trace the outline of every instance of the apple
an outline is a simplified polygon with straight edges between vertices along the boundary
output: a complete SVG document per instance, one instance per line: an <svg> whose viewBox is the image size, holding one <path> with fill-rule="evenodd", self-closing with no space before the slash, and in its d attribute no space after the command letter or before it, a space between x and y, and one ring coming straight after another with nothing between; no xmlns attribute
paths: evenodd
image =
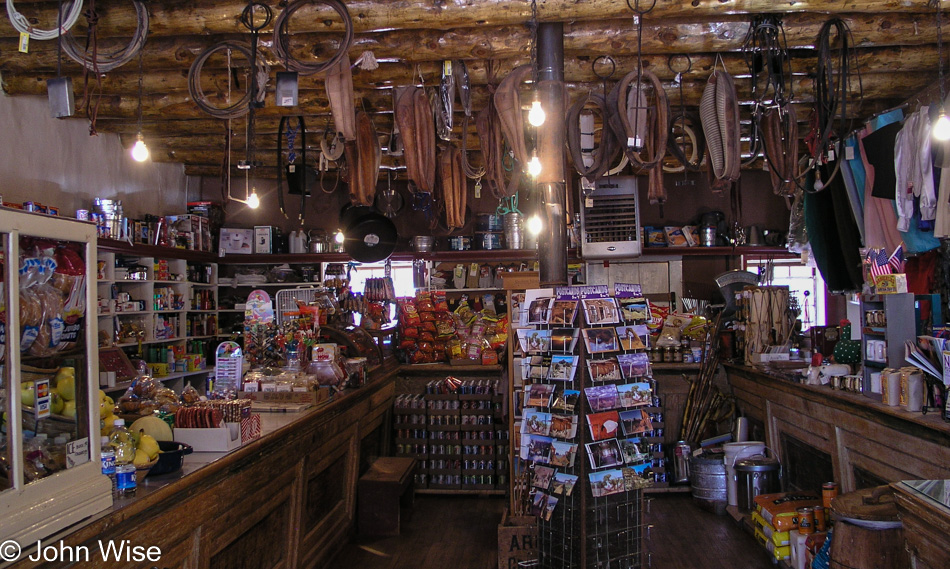
<svg viewBox="0 0 950 569"><path fill-rule="evenodd" d="M72 367L62 367L57 372L55 378L56 386L55 390L61 395L64 400L69 401L75 401L75 369Z"/></svg>
<svg viewBox="0 0 950 569"><path fill-rule="evenodd" d="M28 407L33 407L35 402L35 385L33 381L29 381L21 383L21 403Z"/></svg>
<svg viewBox="0 0 950 569"><path fill-rule="evenodd" d="M64 407L62 411L62 415L69 418L76 418L77 410L75 401L65 401Z"/></svg>
<svg viewBox="0 0 950 569"><path fill-rule="evenodd" d="M50 409L52 413L57 415L62 414L65 406L65 402L61 396L57 392L53 391L51 395Z"/></svg>

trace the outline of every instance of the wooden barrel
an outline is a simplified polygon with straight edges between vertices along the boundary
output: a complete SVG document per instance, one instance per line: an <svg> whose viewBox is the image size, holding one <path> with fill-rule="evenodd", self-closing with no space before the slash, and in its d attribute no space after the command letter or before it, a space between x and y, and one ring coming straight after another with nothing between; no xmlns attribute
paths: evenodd
<svg viewBox="0 0 950 569"><path fill-rule="evenodd" d="M726 469L722 454L710 457L700 456L690 457L689 462L690 481L693 500L701 507L722 516L728 504Z"/></svg>
<svg viewBox="0 0 950 569"><path fill-rule="evenodd" d="M830 551L830 569L911 569L910 558L905 548L903 528L897 513L892 490L887 485L876 488L863 489L836 497L832 502L832 510L836 520Z"/></svg>

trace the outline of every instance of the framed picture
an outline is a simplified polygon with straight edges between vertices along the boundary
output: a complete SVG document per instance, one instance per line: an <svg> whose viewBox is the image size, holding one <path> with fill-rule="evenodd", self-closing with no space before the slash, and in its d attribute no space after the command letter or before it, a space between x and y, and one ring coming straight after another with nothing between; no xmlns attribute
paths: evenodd
<svg viewBox="0 0 950 569"><path fill-rule="evenodd" d="M625 408L647 406L652 402L652 390L649 383L630 383L617 386L620 406Z"/></svg>
<svg viewBox="0 0 950 569"><path fill-rule="evenodd" d="M613 298L608 297L604 298L582 299L582 304L585 316L585 320L587 324L593 326L615 324L620 324L619 314L616 302Z"/></svg>
<svg viewBox="0 0 950 569"><path fill-rule="evenodd" d="M639 409L619 412L624 435L629 437L653 430L652 423L648 414Z"/></svg>
<svg viewBox="0 0 950 569"><path fill-rule="evenodd" d="M588 414L587 419L592 440L598 441L616 437L619 431L621 419L617 411L612 410L596 413Z"/></svg>
<svg viewBox="0 0 950 569"><path fill-rule="evenodd" d="M640 326L623 326L615 328L622 349L626 351L647 349L647 345L644 343L643 338L646 334L646 326L642 325L643 330L639 331Z"/></svg>
<svg viewBox="0 0 950 569"><path fill-rule="evenodd" d="M550 434L551 428L552 414L534 409L526 409L523 414L521 431L523 434L536 435L542 435L546 436Z"/></svg>
<svg viewBox="0 0 950 569"><path fill-rule="evenodd" d="M616 438L603 441L588 443L586 447L591 467L595 469L617 466L623 464L623 457Z"/></svg>
<svg viewBox="0 0 950 569"><path fill-rule="evenodd" d="M591 381L598 382L622 380L621 368L617 358L606 358L608 359L587 360L587 365Z"/></svg>
<svg viewBox="0 0 950 569"><path fill-rule="evenodd" d="M625 491L625 483L623 474L620 469L609 470L589 473L589 478L593 497L603 497Z"/></svg>
<svg viewBox="0 0 950 569"><path fill-rule="evenodd" d="M592 354L616 351L619 349L615 328L605 327L603 328L590 328L582 330L587 348L588 352Z"/></svg>
<svg viewBox="0 0 950 569"><path fill-rule="evenodd" d="M573 439L576 435L578 420L577 415L566 415L552 414L550 418L550 424L549 435L559 439Z"/></svg>
<svg viewBox="0 0 950 569"><path fill-rule="evenodd" d="M578 478L578 476L562 472L557 472L554 476L550 490L552 494L559 495L570 496Z"/></svg>
<svg viewBox="0 0 950 569"><path fill-rule="evenodd" d="M554 440L551 445L549 459L549 464L553 466L573 468L578 444Z"/></svg>
<svg viewBox="0 0 950 569"><path fill-rule="evenodd" d="M541 465L537 465L534 470L534 474L532 482L533 486L542 490L547 490L550 486L556 471L549 466Z"/></svg>
<svg viewBox="0 0 950 569"><path fill-rule="evenodd" d="M557 393L557 394L551 408L555 410L571 413L575 412L576 405L580 397L580 392L577 390L572 390L566 389Z"/></svg>
<svg viewBox="0 0 950 569"><path fill-rule="evenodd" d="M578 359L578 356L564 355L552 355L548 372L547 379L559 381L573 381Z"/></svg>
<svg viewBox="0 0 950 569"><path fill-rule="evenodd" d="M618 402L619 398L616 385L612 384L606 384L585 388L585 393L587 397L589 406L592 412L602 411L618 407Z"/></svg>
<svg viewBox="0 0 950 569"><path fill-rule="evenodd" d="M578 304L576 300L554 300L550 307L549 319L548 323L552 325L573 325L575 318Z"/></svg>

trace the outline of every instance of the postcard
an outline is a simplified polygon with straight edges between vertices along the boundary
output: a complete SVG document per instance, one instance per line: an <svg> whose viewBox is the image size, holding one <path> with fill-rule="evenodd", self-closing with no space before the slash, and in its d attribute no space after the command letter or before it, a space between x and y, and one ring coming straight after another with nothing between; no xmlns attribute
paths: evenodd
<svg viewBox="0 0 950 569"><path fill-rule="evenodd" d="M522 328L517 330L520 348L525 353L531 353L548 352L551 348L551 331L546 329Z"/></svg>
<svg viewBox="0 0 950 569"><path fill-rule="evenodd" d="M542 519L546 521L550 521L559 499L553 495L549 495L546 501L545 506L541 514Z"/></svg>
<svg viewBox="0 0 950 569"><path fill-rule="evenodd" d="M649 307L645 299L618 299L623 320L627 322L648 320L650 317Z"/></svg>
<svg viewBox="0 0 950 569"><path fill-rule="evenodd" d="M554 440L553 441L550 448L549 465L555 466L573 468L578 444Z"/></svg>
<svg viewBox="0 0 950 569"><path fill-rule="evenodd" d="M587 363L590 379L595 382L614 381L622 379L621 367L617 357L594 360L587 360Z"/></svg>
<svg viewBox="0 0 950 569"><path fill-rule="evenodd" d="M578 360L578 356L564 355L552 355L548 372L547 379L561 381L573 381Z"/></svg>
<svg viewBox="0 0 950 569"><path fill-rule="evenodd" d="M616 332L619 339L621 348L626 351L635 350L641 350L646 349L647 345L643 342L643 338L647 333L647 329L645 325L631 325L627 326L616 327Z"/></svg>
<svg viewBox="0 0 950 569"><path fill-rule="evenodd" d="M652 404L652 391L649 383L636 383L624 384L617 386L619 397L620 407L628 408L633 407L646 406Z"/></svg>
<svg viewBox="0 0 950 569"><path fill-rule="evenodd" d="M537 465L534 470L533 483L532 481L533 486L542 490L547 490L551 484L556 471L549 466Z"/></svg>
<svg viewBox="0 0 950 569"><path fill-rule="evenodd" d="M576 483L578 476L562 472L557 472L554 476L551 488L550 490L552 494L570 496Z"/></svg>
<svg viewBox="0 0 950 569"><path fill-rule="evenodd" d="M627 437L653 430L652 423L648 414L639 408L634 410L624 411L620 412L620 420L622 424L623 432Z"/></svg>
<svg viewBox="0 0 950 569"><path fill-rule="evenodd" d="M586 323L591 326L615 324L620 324L619 314L616 302L613 298L596 298L582 299L582 304Z"/></svg>
<svg viewBox="0 0 950 569"><path fill-rule="evenodd" d="M582 330L588 352L592 354L615 351L619 350L619 345L615 329L613 328L606 327L602 328L590 328Z"/></svg>
<svg viewBox="0 0 950 569"><path fill-rule="evenodd" d="M536 517L541 517L543 514L546 508L549 495L541 490L534 490L529 494L531 501L530 514Z"/></svg>
<svg viewBox="0 0 950 569"><path fill-rule="evenodd" d="M531 355L521 358L522 377L525 379L531 379L538 380L543 379L547 376L549 359L542 355Z"/></svg>
<svg viewBox="0 0 950 569"><path fill-rule="evenodd" d="M527 398L525 404L526 407L550 407L554 389L554 385L550 384L532 384L525 387L527 394Z"/></svg>
<svg viewBox="0 0 950 569"><path fill-rule="evenodd" d="M551 330L550 340L551 346L551 352L570 353L574 351L577 340L579 336L579 329L573 328L555 328Z"/></svg>
<svg viewBox="0 0 950 569"><path fill-rule="evenodd" d="M587 419L592 440L599 441L617 436L621 418L616 410L588 414Z"/></svg>
<svg viewBox="0 0 950 569"><path fill-rule="evenodd" d="M542 435L547 436L550 434L552 423L552 417L551 413L544 412L534 409L524 409L521 432L524 434L535 435Z"/></svg>
<svg viewBox="0 0 950 569"><path fill-rule="evenodd" d="M625 485L623 473L620 469L613 469L604 471L592 472L588 474L589 478L593 497L603 497L625 491Z"/></svg>
<svg viewBox="0 0 950 569"><path fill-rule="evenodd" d="M617 408L619 397L616 385L612 384L606 384L585 388L585 393L587 397L590 410L594 412Z"/></svg>
<svg viewBox="0 0 950 569"><path fill-rule="evenodd" d="M575 437L577 429L578 419L577 415L566 415L552 414L550 420L550 428L549 433L543 433L561 439L571 439Z"/></svg>
<svg viewBox="0 0 950 569"><path fill-rule="evenodd" d="M589 459L592 468L596 469L621 465L623 464L623 456L617 440L613 438L601 441L585 444Z"/></svg>
<svg viewBox="0 0 950 569"><path fill-rule="evenodd" d="M552 289L532 289L526 291L523 306L523 315L522 324L528 325L533 324L547 324L550 313L550 307L554 299L554 294Z"/></svg>
<svg viewBox="0 0 950 569"><path fill-rule="evenodd" d="M557 393L552 409L569 413L573 413L575 411L576 405L580 397L580 392L577 390L570 390L566 389Z"/></svg>
<svg viewBox="0 0 950 569"><path fill-rule="evenodd" d="M549 318L548 323L552 325L573 325L576 316L577 306L577 300L554 300L549 310Z"/></svg>
<svg viewBox="0 0 950 569"><path fill-rule="evenodd" d="M522 459L547 464L550 460L551 451L553 439L549 437L537 435L527 435L521 437L521 445L520 454Z"/></svg>
<svg viewBox="0 0 950 569"><path fill-rule="evenodd" d="M634 352L636 353L620 354L617 356L623 377L630 379L649 375L650 367L649 356L644 352Z"/></svg>
<svg viewBox="0 0 950 569"><path fill-rule="evenodd" d="M628 464L637 464L651 459L649 453L645 452L646 445L637 437L624 439L619 441L619 445L621 450L624 463Z"/></svg>

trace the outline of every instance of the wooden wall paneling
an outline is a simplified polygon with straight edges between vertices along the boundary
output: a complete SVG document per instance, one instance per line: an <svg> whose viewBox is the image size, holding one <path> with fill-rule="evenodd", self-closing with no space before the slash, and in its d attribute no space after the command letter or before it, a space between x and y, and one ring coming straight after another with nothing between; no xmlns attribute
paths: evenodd
<svg viewBox="0 0 950 569"><path fill-rule="evenodd" d="M305 463L302 496L300 535L301 558L298 567L314 567L334 553L336 548L332 546L352 528L355 513L356 487L359 445L357 421L352 421L349 428L338 433L304 458Z"/></svg>
<svg viewBox="0 0 950 569"><path fill-rule="evenodd" d="M848 461L843 466L853 479L852 467L858 466L889 481L913 479L941 479L946 477L946 469L950 461L950 449L943 448L900 433L879 433L877 429L869 429L869 432L857 433L843 429L839 429L840 444Z"/></svg>
<svg viewBox="0 0 950 569"><path fill-rule="evenodd" d="M235 567L269 569L290 569L295 567L297 536L290 529L294 510L296 462L281 462L262 461L255 467L231 475L225 487L207 491L201 497L202 507L191 506L192 515L202 515L206 521L202 528L202 550L207 557L200 566L212 569L231 569ZM242 496L239 501L221 500L226 495ZM290 458L285 454L282 458Z"/></svg>
<svg viewBox="0 0 950 569"><path fill-rule="evenodd" d="M895 501L903 524L907 550L912 554L912 567L919 569L950 569L950 559L946 553L950 548L950 526L945 508L939 507L928 499L918 495L901 484L893 484Z"/></svg>
<svg viewBox="0 0 950 569"><path fill-rule="evenodd" d="M755 384L740 376L736 375L731 375L729 380L734 395L736 396L738 405L743 414L753 418L760 423L766 423L766 402L764 398L758 394Z"/></svg>
<svg viewBox="0 0 950 569"><path fill-rule="evenodd" d="M689 389L689 382L684 374L666 372L655 369L653 374L657 384L657 393L662 399L662 405L665 427L664 441L669 444L679 440L685 408L685 404ZM667 451L672 452L670 447Z"/></svg>

